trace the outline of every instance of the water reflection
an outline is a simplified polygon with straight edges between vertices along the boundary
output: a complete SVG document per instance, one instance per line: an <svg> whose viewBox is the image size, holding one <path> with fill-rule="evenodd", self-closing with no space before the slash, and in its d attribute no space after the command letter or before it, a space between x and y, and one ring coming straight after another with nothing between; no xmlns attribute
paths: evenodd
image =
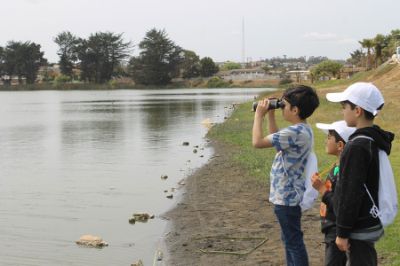
<svg viewBox="0 0 400 266"><path fill-rule="evenodd" d="M196 90L144 91L122 90L118 91L84 91L0 92L1 119L0 128L0 167L2 174L0 180L0 243L8 243L0 248L0 265L129 265L140 258L147 264L151 264L154 253L166 223L158 218L146 224L130 225L127 219L135 212L145 211L157 215L174 205L175 200L166 200L164 190L170 191L178 182L194 169L206 163L213 150L206 147L197 154L192 153L192 145L204 146L205 129L200 122L209 117L213 122L222 122L227 113L225 107L235 102L252 99L261 90ZM103 250L81 249L74 244L81 234L101 235L111 245ZM161 174L168 174L168 180L160 181ZM181 146L182 141L190 141L190 147Z"/></svg>
<svg viewBox="0 0 400 266"><path fill-rule="evenodd" d="M121 120L105 120L85 121L74 120L63 122L61 130L62 134L62 145L80 145L84 143L112 143L116 140L121 139L121 135L124 131L124 126Z"/></svg>

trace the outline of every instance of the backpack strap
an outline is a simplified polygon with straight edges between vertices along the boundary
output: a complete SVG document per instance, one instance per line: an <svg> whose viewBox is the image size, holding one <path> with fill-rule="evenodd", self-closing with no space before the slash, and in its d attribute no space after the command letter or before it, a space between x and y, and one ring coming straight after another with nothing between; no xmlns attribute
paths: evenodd
<svg viewBox="0 0 400 266"><path fill-rule="evenodd" d="M359 135L350 140L352 141L356 139L367 139L373 141L374 141L374 139L370 137L363 135Z"/></svg>
<svg viewBox="0 0 400 266"><path fill-rule="evenodd" d="M359 135L350 140L351 141L353 141L357 139L366 139L371 141L371 143L375 141L374 139L368 136L363 135ZM370 145L370 151L369 149L370 153L370 154L372 158L372 149Z"/></svg>
<svg viewBox="0 0 400 266"><path fill-rule="evenodd" d="M369 197L372 203L372 206L369 213L371 214L373 218L378 218L380 217L380 213L379 209L376 205L365 183L364 182L364 186Z"/></svg>

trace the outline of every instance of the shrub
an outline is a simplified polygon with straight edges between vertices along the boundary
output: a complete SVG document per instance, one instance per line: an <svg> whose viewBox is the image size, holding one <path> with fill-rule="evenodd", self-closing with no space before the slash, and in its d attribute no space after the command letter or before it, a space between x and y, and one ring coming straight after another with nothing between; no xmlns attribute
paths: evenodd
<svg viewBox="0 0 400 266"><path fill-rule="evenodd" d="M62 75L57 76L55 79L55 83L64 83L71 82L71 77L64 75L60 74Z"/></svg>
<svg viewBox="0 0 400 266"><path fill-rule="evenodd" d="M230 85L229 83L224 81L224 80L219 77L213 77L208 80L207 85L208 88L218 88L229 87Z"/></svg>
<svg viewBox="0 0 400 266"><path fill-rule="evenodd" d="M284 85L293 83L293 80L289 78L282 78L284 79L280 80L279 85Z"/></svg>

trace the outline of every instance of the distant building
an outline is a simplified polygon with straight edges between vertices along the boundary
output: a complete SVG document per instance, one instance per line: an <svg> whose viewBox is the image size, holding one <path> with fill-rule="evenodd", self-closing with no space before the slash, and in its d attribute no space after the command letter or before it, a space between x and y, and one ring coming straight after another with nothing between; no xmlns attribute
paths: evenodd
<svg viewBox="0 0 400 266"><path fill-rule="evenodd" d="M4 75L0 77L0 85L7 85L5 84L13 85L17 85L26 84L26 78L24 77L20 78L20 79L16 76L12 76L10 79L10 76L6 75Z"/></svg>
<svg viewBox="0 0 400 266"><path fill-rule="evenodd" d="M39 69L38 74L36 80L37 83L41 83L46 81L53 80L58 76L61 74L60 67L58 64L52 64L54 65L41 66Z"/></svg>
<svg viewBox="0 0 400 266"><path fill-rule="evenodd" d="M310 75L310 71L308 70L293 70L286 72L290 79L295 81L298 82L310 80L311 76Z"/></svg>
<svg viewBox="0 0 400 266"><path fill-rule="evenodd" d="M340 78L343 79L348 79L356 73L363 71L366 71L366 68L364 67L349 66L345 66L341 69L340 74Z"/></svg>
<svg viewBox="0 0 400 266"><path fill-rule="evenodd" d="M267 74L263 69L259 68L253 68L249 69L237 69L225 71L220 71L217 75L226 80L270 80L279 79L279 75L271 74Z"/></svg>

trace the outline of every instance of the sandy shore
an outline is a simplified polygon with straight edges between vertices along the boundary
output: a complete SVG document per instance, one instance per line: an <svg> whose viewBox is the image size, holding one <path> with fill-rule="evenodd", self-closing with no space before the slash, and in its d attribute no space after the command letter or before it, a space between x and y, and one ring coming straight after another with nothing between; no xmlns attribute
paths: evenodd
<svg viewBox="0 0 400 266"><path fill-rule="evenodd" d="M200 169L187 179L182 202L164 216L171 220L171 226L166 238L166 246L169 253L167 265L285 265L284 250L280 238L280 229L268 199L269 184L257 181L235 162L230 155L239 151L233 147L213 141L211 145L215 148L215 154L208 164ZM303 213L302 225L310 261L310 265L323 265L324 246L320 226L318 214L318 203L314 208ZM252 251L246 255L228 254L228 252L247 252ZM225 253L207 253L211 251L222 251Z"/></svg>

